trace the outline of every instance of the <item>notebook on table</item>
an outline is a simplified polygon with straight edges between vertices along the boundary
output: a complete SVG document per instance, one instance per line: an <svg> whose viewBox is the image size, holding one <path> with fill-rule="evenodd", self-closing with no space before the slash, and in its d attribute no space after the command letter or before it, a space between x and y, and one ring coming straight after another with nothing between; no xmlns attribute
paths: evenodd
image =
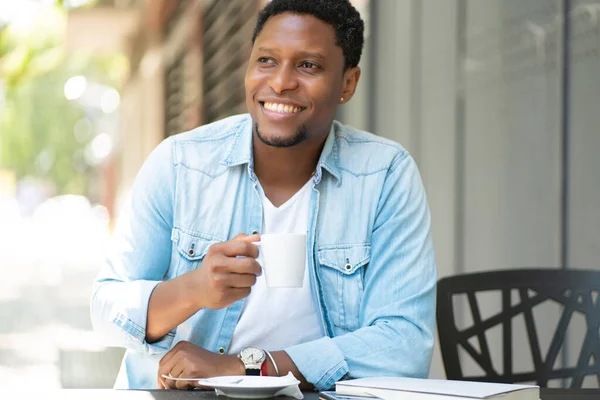
<svg viewBox="0 0 600 400"><path fill-rule="evenodd" d="M539 400L539 386L529 385L503 384L480 382L391 377L374 377L340 381L336 383L336 395L343 396L373 397L385 400L452 400L458 399L471 400Z"/></svg>

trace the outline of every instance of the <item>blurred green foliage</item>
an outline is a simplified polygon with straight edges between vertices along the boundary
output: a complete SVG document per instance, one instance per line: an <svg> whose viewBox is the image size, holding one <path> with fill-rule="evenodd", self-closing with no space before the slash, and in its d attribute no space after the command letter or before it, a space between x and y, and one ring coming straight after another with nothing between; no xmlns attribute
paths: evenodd
<svg viewBox="0 0 600 400"><path fill-rule="evenodd" d="M28 23L10 24L0 28L0 168L15 171L18 180L28 177L39 178L52 182L58 194L71 193L85 195L95 170L83 162L83 152L89 142L79 142L75 139L74 130L75 124L85 116L81 108L67 100L64 95L64 84L71 76L82 75L109 86L118 87L127 66L123 56L117 54L99 56L81 51L68 53L65 48L66 12L58 1L54 8L35 15Z"/></svg>

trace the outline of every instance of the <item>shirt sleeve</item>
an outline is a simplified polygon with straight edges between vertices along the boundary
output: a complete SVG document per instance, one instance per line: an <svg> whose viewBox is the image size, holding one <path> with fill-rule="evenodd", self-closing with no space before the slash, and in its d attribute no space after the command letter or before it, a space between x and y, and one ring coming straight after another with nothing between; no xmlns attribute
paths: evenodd
<svg viewBox="0 0 600 400"><path fill-rule="evenodd" d="M353 332L332 338L327 337L285 349L303 376L319 390L330 389L338 380L382 375L427 378L429 371L434 341L436 289L437 278L433 246L430 234L430 215L423 185L415 161L405 152L398 156L388 173L379 202L371 240L372 255L364 276L364 294L360 308L360 328Z"/></svg>
<svg viewBox="0 0 600 400"><path fill-rule="evenodd" d="M95 281L91 301L91 318L94 329L106 344L154 354L168 351L175 335L173 331L157 342L150 344L146 342L146 326L149 300L153 290L163 279L169 267L171 254L171 238L173 219L173 202L175 182L175 171L172 140L167 138L150 155L142 167L135 181L130 194L122 211L114 233L108 255Z"/></svg>

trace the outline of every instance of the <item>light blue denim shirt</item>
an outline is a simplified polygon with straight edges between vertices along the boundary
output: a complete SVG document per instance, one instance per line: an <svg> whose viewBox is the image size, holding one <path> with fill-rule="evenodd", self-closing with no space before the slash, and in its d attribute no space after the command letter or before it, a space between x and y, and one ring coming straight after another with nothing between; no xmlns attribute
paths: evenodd
<svg viewBox="0 0 600 400"><path fill-rule="evenodd" d="M430 216L423 186L414 160L401 146L389 140L334 122L312 179L311 209L308 226L308 268L313 296L326 337L285 349L305 378L319 389L328 389L341 379L384 375L428 377L434 337L436 269L430 231ZM222 310L202 309L155 344L145 341L147 312L150 295L157 284L201 267L203 258L211 244L228 240L238 234L261 230L262 208L252 161L252 121L249 115L238 115L166 139L149 156L140 171L116 228L110 253L95 282L91 304L92 323L108 345L127 347L115 388L156 388L158 361L177 341L185 340L216 353L226 354L243 305L243 299Z"/></svg>

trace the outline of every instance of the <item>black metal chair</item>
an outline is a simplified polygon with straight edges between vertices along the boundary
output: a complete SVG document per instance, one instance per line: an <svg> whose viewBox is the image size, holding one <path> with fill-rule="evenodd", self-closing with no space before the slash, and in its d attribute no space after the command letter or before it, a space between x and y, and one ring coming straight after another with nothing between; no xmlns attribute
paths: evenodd
<svg viewBox="0 0 600 400"><path fill-rule="evenodd" d="M596 301L600 288L600 271L545 269L523 269L494 271L453 276L442 279L438 282L437 315L438 332L445 371L448 379L512 383L536 382L540 387L548 387L549 381L562 379L570 388L580 388L586 376L595 376L600 385L600 300ZM513 320L518 317L523 318L526 338L516 338L528 342L533 363L533 371L514 371L513 358ZM534 308L546 302L557 304L557 323L553 330L541 332L552 338L546 351L543 355L533 312ZM567 331L574 316L581 322L585 322L581 349L573 348L573 354L579 354L575 366L564 366L558 358L565 341ZM498 294L497 310L482 316L481 306L478 302L478 294L484 292ZM460 296L471 314L472 325L462 328L458 328L456 301ZM465 376L461 363L469 356L484 373L474 376ZM494 368L489 346L500 347L502 368ZM490 344L485 331L496 329L501 333L498 343Z"/></svg>

